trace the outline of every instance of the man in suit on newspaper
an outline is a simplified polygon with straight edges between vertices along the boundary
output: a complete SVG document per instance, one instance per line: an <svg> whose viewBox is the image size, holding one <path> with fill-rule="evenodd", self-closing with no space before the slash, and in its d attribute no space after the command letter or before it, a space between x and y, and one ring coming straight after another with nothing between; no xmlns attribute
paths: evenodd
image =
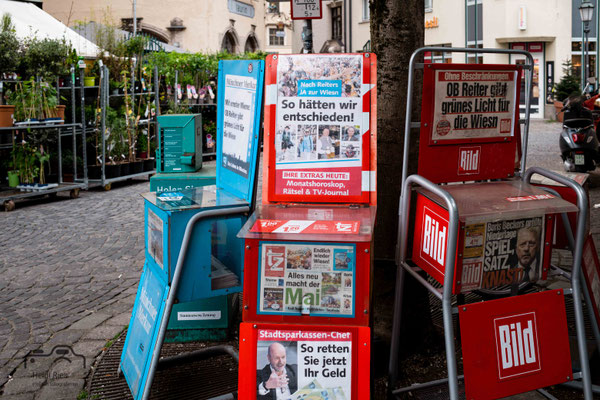
<svg viewBox="0 0 600 400"><path fill-rule="evenodd" d="M279 343L275 342L268 347L267 356L269 363L263 368L257 371L257 400L282 400L289 399L293 393L297 391L297 365L293 364L287 364L285 347Z"/></svg>

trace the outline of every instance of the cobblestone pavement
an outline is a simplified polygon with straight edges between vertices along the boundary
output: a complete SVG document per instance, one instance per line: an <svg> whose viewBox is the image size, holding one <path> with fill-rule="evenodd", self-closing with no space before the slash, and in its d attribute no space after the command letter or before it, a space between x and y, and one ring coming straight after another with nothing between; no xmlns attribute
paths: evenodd
<svg viewBox="0 0 600 400"><path fill-rule="evenodd" d="M2 399L75 399L82 389L91 364L106 344L128 324L144 260L143 225L143 200L139 194L148 190L148 181L127 186L113 187L112 191L83 191L79 199L69 199L59 196L57 200L30 205L18 203L15 211L0 213L0 392ZM25 358L29 351L40 349L43 353ZM61 360L59 353L67 349L66 360Z"/></svg>

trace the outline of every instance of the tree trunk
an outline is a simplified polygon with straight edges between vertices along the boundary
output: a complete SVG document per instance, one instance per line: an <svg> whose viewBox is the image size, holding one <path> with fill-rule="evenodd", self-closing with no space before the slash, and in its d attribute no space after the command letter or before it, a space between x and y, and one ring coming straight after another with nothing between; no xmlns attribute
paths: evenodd
<svg viewBox="0 0 600 400"><path fill-rule="evenodd" d="M424 44L424 2L420 0L371 0L371 36L372 48L378 59L377 88L378 92L377 109L378 172L377 177L378 204L375 234L375 269L373 305L374 309L373 324L375 343L375 357L383 361L388 354L392 326L396 268L394 261L397 238L398 210L401 185L409 63L412 53ZM403 327L400 340L401 354L420 352L424 346L429 346L434 336L431 323L427 290L406 273L403 307ZM414 85L412 121L420 121L422 73L418 71ZM416 173L418 142L418 130L412 130L409 173Z"/></svg>
<svg viewBox="0 0 600 400"><path fill-rule="evenodd" d="M378 118L377 122L378 136L378 177L377 181L378 195L377 227L375 235L375 258L390 260L394 259L397 231L397 215L401 181L404 139L404 131L409 64L411 53L424 44L424 4L422 0L371 0L371 36L372 48L378 58L378 75L377 79L378 97ZM415 86L417 95L414 99L414 111L420 111L420 81ZM412 164L416 165L416 152L412 152L411 157ZM419 112L413 112L413 121L419 121Z"/></svg>

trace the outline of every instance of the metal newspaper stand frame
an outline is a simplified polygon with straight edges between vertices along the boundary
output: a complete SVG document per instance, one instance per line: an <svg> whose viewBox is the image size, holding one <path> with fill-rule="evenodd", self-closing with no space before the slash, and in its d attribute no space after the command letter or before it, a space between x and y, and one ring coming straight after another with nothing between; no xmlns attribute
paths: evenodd
<svg viewBox="0 0 600 400"><path fill-rule="evenodd" d="M564 290L564 294L572 294L574 306L578 349L582 372L574 373L571 380L582 378L585 399L592 399L591 380L586 347L582 302L580 290L582 257L588 214L588 201L585 191L578 183L552 172L539 168L531 168L525 171L530 112L529 108L532 90L533 58L529 52L517 50L452 48L436 47L425 47L416 50L411 56L409 69L404 144L404 152L402 178L402 189L399 208L397 255L396 253L397 272L391 352L389 368L391 384L396 384L398 372L398 354L404 280L406 271L442 302L444 334L450 399L455 400L459 398L457 364L454 339L453 313L459 312L452 308L453 285L459 233L459 216L457 204L452 196L440 186L419 175L408 176L408 163L411 128L420 128L420 123L411 121L415 69L425 69L425 64L417 62L417 58L425 52L518 54L526 57L528 63L522 67L526 70L525 119L521 121L519 114L515 115L519 125L524 124L522 140L522 155L519 173L525 183L530 183L532 175L538 174L571 188L577 195L577 206L579 210L573 249L573 269L570 277L571 289ZM407 253L411 188L417 185L440 197L448 212L448 230L443 287L442 293L418 273L422 268L410 266L407 262ZM410 391L444 383L446 378L438 381L412 385ZM409 388L392 390L392 394L403 392ZM568 229L567 216L563 212L563 220ZM588 290L584 287L584 295L589 298ZM594 333L598 341L598 329L594 329ZM569 229L566 237L573 237Z"/></svg>
<svg viewBox="0 0 600 400"><path fill-rule="evenodd" d="M248 139L252 146L248 150L248 169L246 177L234 176L231 157L228 162L223 151L225 145L222 140L216 141L221 150L218 154L217 163L221 166L216 188L209 189L218 200L191 217L187 223L170 285L166 282L157 282L166 285L158 295L157 313L160 317L154 323L150 337L150 351L144 363L144 370L138 375L141 382L135 381L136 391L133 398L148 399L158 366L167 367L193 360L199 360L221 355L230 355L237 363L239 359L237 351L230 345L219 345L176 356L160 359L160 354L169 322L169 318L174 305L177 301L178 291L184 272L187 257L195 227L206 220L218 218L245 217L253 210L256 203L257 180L258 176L260 127L263 97L264 71L264 62L253 60L238 60L234 61L220 61L219 66L219 81L224 80L227 75L225 68L230 67L227 72L231 74L237 73L243 78L255 78L255 94L251 101L257 102L251 121L252 125ZM136 306L144 288L146 275L152 275L153 270L146 265L141 278L123 354L125 352L133 322L136 318ZM219 204L217 191L219 187L225 194L223 204ZM223 135L223 118L222 114L219 118L219 135ZM123 372L124 356L122 355L118 370L119 375ZM223 89L219 98L219 104L223 103L227 91ZM189 191L204 191L207 187L201 187ZM247 73L241 69L247 67ZM180 193L169 193L174 196ZM228 152L236 149L228 148ZM238 187L244 184L248 187Z"/></svg>

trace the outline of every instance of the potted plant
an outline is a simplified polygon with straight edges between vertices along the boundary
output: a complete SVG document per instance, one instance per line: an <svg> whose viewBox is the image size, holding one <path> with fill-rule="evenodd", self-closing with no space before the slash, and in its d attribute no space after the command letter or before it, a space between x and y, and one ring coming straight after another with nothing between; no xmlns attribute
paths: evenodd
<svg viewBox="0 0 600 400"><path fill-rule="evenodd" d="M6 78L16 70L19 56L19 45L10 14L4 13L0 25L0 79ZM13 116L15 107L12 105L7 105L3 104L3 96L0 95L0 127L9 127L13 125Z"/></svg>
<svg viewBox="0 0 600 400"><path fill-rule="evenodd" d="M14 184L14 172L18 170L18 177L20 184L19 186L21 190L32 190L35 178L38 176L39 170L37 163L36 150L29 143L22 139L21 142L16 144L13 148L12 153L13 162L11 166L13 174L9 175L9 179L12 177Z"/></svg>
<svg viewBox="0 0 600 400"><path fill-rule="evenodd" d="M29 81L17 82L15 89L12 91L8 91L8 98L10 103L15 107L14 116L15 121L30 123L46 120L64 120L64 114L65 106L60 107L58 103L57 92L54 87L45 82L36 82L32 77Z"/></svg>

